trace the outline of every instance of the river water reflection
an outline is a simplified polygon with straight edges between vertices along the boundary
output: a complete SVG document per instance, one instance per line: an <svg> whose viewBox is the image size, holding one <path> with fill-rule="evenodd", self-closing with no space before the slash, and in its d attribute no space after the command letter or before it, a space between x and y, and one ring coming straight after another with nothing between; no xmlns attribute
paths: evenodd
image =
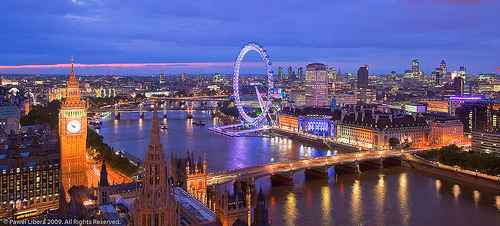
<svg viewBox="0 0 500 226"><path fill-rule="evenodd" d="M286 187L271 187L268 178L260 178L257 182L267 195L272 225L436 225L500 225L500 196L412 170L398 167L388 169L368 171L359 175L339 175L321 180L305 180L303 173L297 173L294 177L294 185ZM188 149L200 155L206 152L209 163L209 168L213 171L251 166L272 161L284 161L315 156L328 155L328 151L320 150L280 137L263 138L259 137L247 137L233 138L209 132L206 127L193 126L191 120L186 120L184 112L168 112L168 131L163 133L161 140L166 151L183 155ZM120 121L110 120L104 121L100 132L106 142L115 148L125 151L142 159L149 141L151 122L148 113L144 120L139 120L138 114L122 114ZM209 127L213 121L205 113L195 112L195 118L203 118Z"/></svg>

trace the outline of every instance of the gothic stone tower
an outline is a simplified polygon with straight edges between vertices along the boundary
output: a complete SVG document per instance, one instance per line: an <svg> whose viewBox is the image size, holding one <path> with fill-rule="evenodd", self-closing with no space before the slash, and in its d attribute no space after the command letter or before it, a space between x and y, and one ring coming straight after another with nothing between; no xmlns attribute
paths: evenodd
<svg viewBox="0 0 500 226"><path fill-rule="evenodd" d="M177 226L179 217L178 218L177 204L173 192L173 188L171 184L168 180L168 175L166 161L164 155L163 148L160 142L158 119L156 105L155 105L152 122L152 129L151 140L146 153L144 164L144 172L143 185L134 206L135 210L133 217L133 225L150 226Z"/></svg>
<svg viewBox="0 0 500 226"><path fill-rule="evenodd" d="M68 190L74 186L87 186L88 184L87 178L86 153L87 125L87 117L85 101L81 100L79 84L74 72L74 66L72 62L71 66L71 70L67 84L66 97L61 106L59 114L59 127L60 149L61 173L61 177L62 185L67 197L69 197Z"/></svg>
<svg viewBox="0 0 500 226"><path fill-rule="evenodd" d="M109 197L110 188L107 176L107 172L106 165L105 161L103 159L100 173L100 177L97 189L97 204L99 205L106 204L110 202Z"/></svg>
<svg viewBox="0 0 500 226"><path fill-rule="evenodd" d="M246 184L239 181L235 181L233 185L233 194L229 194L226 187L222 193L215 191L215 210L217 217L220 222L222 226L231 226L234 222L238 220L247 224L249 224L250 212L250 204L251 194L250 187Z"/></svg>
<svg viewBox="0 0 500 226"><path fill-rule="evenodd" d="M186 185L187 191L197 199L206 205L207 205L207 177L208 173L207 168L208 166L206 158L202 161L201 158L197 161L194 160L194 156L188 157L186 168L186 172L187 176Z"/></svg>

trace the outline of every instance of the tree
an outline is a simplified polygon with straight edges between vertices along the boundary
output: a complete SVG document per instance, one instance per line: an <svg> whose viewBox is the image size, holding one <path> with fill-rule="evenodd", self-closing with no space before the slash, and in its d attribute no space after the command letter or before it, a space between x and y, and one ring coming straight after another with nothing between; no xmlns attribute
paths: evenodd
<svg viewBox="0 0 500 226"><path fill-rule="evenodd" d="M391 148L397 148L395 147L399 146L400 142L398 138L392 137L389 139L389 144Z"/></svg>

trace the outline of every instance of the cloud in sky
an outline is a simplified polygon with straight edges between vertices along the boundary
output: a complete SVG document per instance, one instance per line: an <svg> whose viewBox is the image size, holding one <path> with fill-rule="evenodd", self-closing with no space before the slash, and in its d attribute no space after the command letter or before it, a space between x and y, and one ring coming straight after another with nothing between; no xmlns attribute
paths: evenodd
<svg viewBox="0 0 500 226"><path fill-rule="evenodd" d="M190 63L211 62L225 65L218 67L208 64L204 71L217 70L231 71L233 61L242 45L252 40L264 45L276 62L293 62L298 65L318 61L334 65L352 72L360 65L367 63L374 72L401 71L406 69L411 58L419 58L427 72L436 66L442 59L446 59L452 69L462 64L476 72L493 71L500 62L500 30L498 26L500 2L485 0L405 0L344 0L328 1L313 0L307 1L291 0L287 1L265 0L243 1L217 0L191 1L174 0L166 1L156 0L146 1L120 0L55 0L48 3L32 0L5 0L0 6L3 13L0 23L0 65L66 64L70 56L75 56L80 64L132 64L173 62L178 63ZM175 72L176 68L165 68L165 70ZM200 68L186 68L195 72ZM0 72L7 72L1 68Z"/></svg>

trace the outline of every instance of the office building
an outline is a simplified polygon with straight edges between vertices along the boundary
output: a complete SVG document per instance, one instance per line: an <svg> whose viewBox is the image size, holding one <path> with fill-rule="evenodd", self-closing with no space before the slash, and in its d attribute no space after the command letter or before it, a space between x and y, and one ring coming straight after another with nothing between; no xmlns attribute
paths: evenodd
<svg viewBox="0 0 500 226"><path fill-rule="evenodd" d="M473 131L472 134L472 150L475 151L489 153L495 153L500 154L500 132Z"/></svg>
<svg viewBox="0 0 500 226"><path fill-rule="evenodd" d="M0 218L8 218L17 219L32 218L39 215L48 210L56 210L59 206L60 178L59 152L57 146L57 141L47 126L31 126L28 132L7 135L0 137L0 181Z"/></svg>
<svg viewBox="0 0 500 226"><path fill-rule="evenodd" d="M308 64L306 70L305 89L306 93L305 98L305 102L307 107L320 107L329 106L330 103L328 89L328 83L327 70L326 65L318 63Z"/></svg>

